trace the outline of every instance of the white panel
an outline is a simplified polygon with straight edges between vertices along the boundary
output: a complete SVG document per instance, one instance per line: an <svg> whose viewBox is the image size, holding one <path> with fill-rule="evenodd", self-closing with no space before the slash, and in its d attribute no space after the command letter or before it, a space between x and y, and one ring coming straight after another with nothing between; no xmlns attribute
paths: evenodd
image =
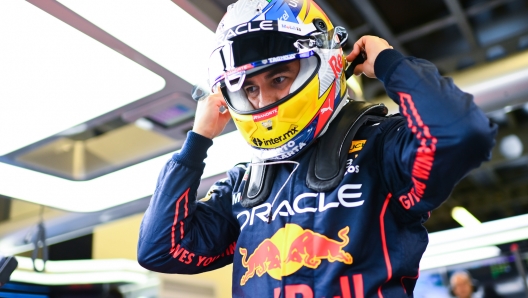
<svg viewBox="0 0 528 298"><path fill-rule="evenodd" d="M60 0L58 1L91 22L169 70L193 85L207 79L207 65L214 39L214 33L170 0L94 0L86 1L72 0Z"/></svg>
<svg viewBox="0 0 528 298"><path fill-rule="evenodd" d="M6 154L130 103L163 88L165 83L162 78L127 58L27 2L18 0L1 0L0 5L0 38L1 42L0 61L0 155Z"/></svg>

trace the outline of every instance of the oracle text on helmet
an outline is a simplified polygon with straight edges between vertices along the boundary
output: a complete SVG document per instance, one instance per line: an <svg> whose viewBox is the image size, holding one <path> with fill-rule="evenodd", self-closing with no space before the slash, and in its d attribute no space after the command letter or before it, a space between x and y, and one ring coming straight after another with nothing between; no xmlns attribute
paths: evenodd
<svg viewBox="0 0 528 298"><path fill-rule="evenodd" d="M274 30L273 21L267 20L268 21L253 22L249 22L241 24L235 27L229 29L222 34L218 36L218 41L221 42L239 35L245 34L245 33L261 31L263 30L268 31Z"/></svg>

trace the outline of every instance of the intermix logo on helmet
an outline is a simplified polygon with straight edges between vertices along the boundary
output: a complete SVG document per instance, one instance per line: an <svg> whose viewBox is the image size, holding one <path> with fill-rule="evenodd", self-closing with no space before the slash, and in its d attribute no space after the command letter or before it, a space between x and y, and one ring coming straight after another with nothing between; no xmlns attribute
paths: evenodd
<svg viewBox="0 0 528 298"><path fill-rule="evenodd" d="M278 160L291 158L325 132L328 125L345 103L346 83L343 66L345 62L341 46L346 39L346 32L340 27L334 27L326 15L313 0L240 0L234 4L230 5L216 32L216 42L210 58L209 69L209 85L214 91L218 85L225 98L232 117L239 131L253 150L255 156L262 160ZM264 106L255 107L249 100L244 83L256 75L270 71L276 66L299 60L299 70L286 96Z"/></svg>

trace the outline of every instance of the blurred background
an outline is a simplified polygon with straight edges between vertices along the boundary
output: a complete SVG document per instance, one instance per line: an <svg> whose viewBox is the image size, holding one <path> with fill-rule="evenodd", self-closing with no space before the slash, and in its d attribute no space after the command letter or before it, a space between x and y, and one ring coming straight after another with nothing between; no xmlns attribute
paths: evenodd
<svg viewBox="0 0 528 298"><path fill-rule="evenodd" d="M0 288L1 297L107 297L231 297L231 267L196 276L165 275L149 272L136 265L136 249L140 222L154 188L159 170L172 153L180 148L192 125L196 105L190 95L192 85L203 82L207 74L207 60L216 27L231 0L1 0L0 9L0 256L15 256L19 263L9 283ZM435 211L425 225L431 234L429 247L422 261L415 297L449 297L449 278L454 271L465 269L484 286L491 287L502 297L525 297L528 244L528 160L528 73L528 1L524 0L316 0L334 24L347 28L349 39L345 52L362 35L379 35L402 53L432 61L443 75L451 77L461 89L474 95L475 101L500 128L492 159L460 181L447 202ZM203 196L214 181L223 177L226 170L240 161L249 161L250 155L231 122L210 151L198 196ZM386 96L381 82L363 77L349 79L350 93L358 100L385 103L394 114L398 108Z"/></svg>

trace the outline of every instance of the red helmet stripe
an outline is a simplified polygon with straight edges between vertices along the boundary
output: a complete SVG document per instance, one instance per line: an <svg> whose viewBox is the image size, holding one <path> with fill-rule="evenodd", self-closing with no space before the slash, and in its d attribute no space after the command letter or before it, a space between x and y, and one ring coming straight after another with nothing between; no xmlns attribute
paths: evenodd
<svg viewBox="0 0 528 298"><path fill-rule="evenodd" d="M327 123L334 110L335 94L336 89L336 85L335 81L332 85L331 90L321 108L318 114L320 116L319 117L316 129L314 136L318 136L321 131Z"/></svg>

